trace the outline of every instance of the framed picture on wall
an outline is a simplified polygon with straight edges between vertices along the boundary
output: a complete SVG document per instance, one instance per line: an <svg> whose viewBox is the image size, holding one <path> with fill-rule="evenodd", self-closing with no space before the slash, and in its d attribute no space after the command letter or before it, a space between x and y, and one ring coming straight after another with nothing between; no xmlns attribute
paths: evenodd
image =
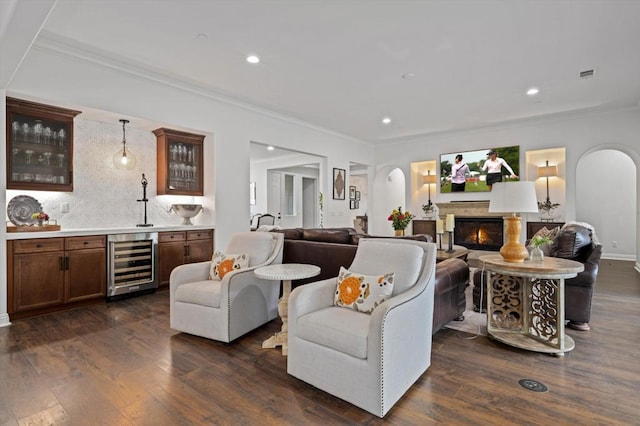
<svg viewBox="0 0 640 426"><path fill-rule="evenodd" d="M356 187L354 186L349 186L349 199L356 199Z"/></svg>
<svg viewBox="0 0 640 426"><path fill-rule="evenodd" d="M359 201L356 200L354 203L354 209L359 209Z"/></svg>
<svg viewBox="0 0 640 426"><path fill-rule="evenodd" d="M333 199L340 200L345 200L345 186L346 178L345 180L346 173L345 169L333 168Z"/></svg>
<svg viewBox="0 0 640 426"><path fill-rule="evenodd" d="M355 191L355 199L356 201L360 201L361 197L361 192L359 191Z"/></svg>
<svg viewBox="0 0 640 426"><path fill-rule="evenodd" d="M356 205L357 205L357 201L355 199L351 199L350 202L350 209L352 210L357 208Z"/></svg>

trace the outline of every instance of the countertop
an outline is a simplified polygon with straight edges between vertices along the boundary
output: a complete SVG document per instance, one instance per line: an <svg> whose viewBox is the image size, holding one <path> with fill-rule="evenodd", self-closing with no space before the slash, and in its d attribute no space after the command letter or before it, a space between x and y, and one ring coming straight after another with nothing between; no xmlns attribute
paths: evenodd
<svg viewBox="0 0 640 426"><path fill-rule="evenodd" d="M209 230L214 229L213 225L206 226L204 225L177 225L175 226L130 227L98 228L68 229L63 229L59 231L29 232L6 233L6 240L12 240L42 238L67 237L93 235L106 235L132 233L155 232L182 231L186 231Z"/></svg>

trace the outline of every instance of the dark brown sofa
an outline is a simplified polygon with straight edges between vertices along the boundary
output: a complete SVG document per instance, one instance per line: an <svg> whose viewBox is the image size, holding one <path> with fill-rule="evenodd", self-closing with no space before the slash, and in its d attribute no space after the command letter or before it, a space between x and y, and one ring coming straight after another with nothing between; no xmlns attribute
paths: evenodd
<svg viewBox="0 0 640 426"><path fill-rule="evenodd" d="M321 270L320 275L308 279L293 281L293 287L311 282L337 277L341 266L349 267L354 259L359 238L401 238L432 242L432 237L428 235L418 235L402 237L375 237L358 233L352 228L334 228L312 229L294 228L275 231L285 233L283 257L283 263L305 263L320 266ZM436 264L433 334L452 320L462 320L466 304L464 291L469 279L469 269L467 264L459 259L449 259Z"/></svg>

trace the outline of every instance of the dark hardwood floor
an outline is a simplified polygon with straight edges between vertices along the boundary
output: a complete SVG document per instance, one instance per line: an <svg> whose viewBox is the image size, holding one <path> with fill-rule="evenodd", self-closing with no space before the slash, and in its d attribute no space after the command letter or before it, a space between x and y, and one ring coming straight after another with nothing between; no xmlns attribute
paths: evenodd
<svg viewBox="0 0 640 426"><path fill-rule="evenodd" d="M603 260L593 303L591 332L567 331L575 340L577 347L563 358L519 350L487 339L445 329L434 335L432 365L383 420L300 381L286 374L286 360L277 349L261 349L261 342L278 329L281 322L277 319L232 343L224 344L169 330L168 291L17 321L9 327L0 328L0 425L28 424L121 425L248 424L420 424L529 424L533 425L564 424L582 425L639 424L640 420L640 277L630 262ZM538 394L517 384L524 377L547 384L548 392Z"/></svg>

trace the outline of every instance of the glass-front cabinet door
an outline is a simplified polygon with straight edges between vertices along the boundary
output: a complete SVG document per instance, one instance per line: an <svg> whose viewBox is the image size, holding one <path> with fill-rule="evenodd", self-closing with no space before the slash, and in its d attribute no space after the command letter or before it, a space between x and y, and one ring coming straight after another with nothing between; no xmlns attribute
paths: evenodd
<svg viewBox="0 0 640 426"><path fill-rule="evenodd" d="M65 109L13 98L6 98L7 119L6 123L7 137L7 189L62 191L69 192L73 191L73 119L80 111Z"/></svg>
<svg viewBox="0 0 640 426"><path fill-rule="evenodd" d="M203 195L203 146L204 136L165 128L160 128L153 131L157 138L157 195L171 194L176 195Z"/></svg>

